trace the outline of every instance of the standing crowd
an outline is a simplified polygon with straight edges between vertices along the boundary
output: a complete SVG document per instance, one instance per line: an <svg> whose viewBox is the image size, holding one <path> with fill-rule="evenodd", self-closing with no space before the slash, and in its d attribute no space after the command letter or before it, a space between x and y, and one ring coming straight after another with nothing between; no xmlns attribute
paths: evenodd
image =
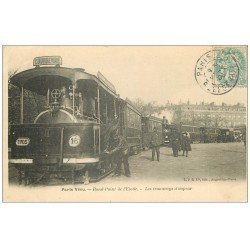
<svg viewBox="0 0 250 250"><path fill-rule="evenodd" d="M172 147L173 155L174 157L178 157L179 155L179 151L183 150L181 151L183 152L182 156L184 156L188 157L188 152L192 150L191 148L191 144L190 135L188 132L181 132L177 130L175 131L173 131L170 142ZM150 144L151 144L152 152L152 161L154 161L155 157L155 152L157 156L157 161L161 160L160 159L160 146L162 143L161 137L157 130L157 128L154 128L153 135L152 133Z"/></svg>
<svg viewBox="0 0 250 250"><path fill-rule="evenodd" d="M122 172L122 162L124 166L124 176L131 177L129 162L128 160L129 156L129 147L125 137L119 135L118 129L112 132L112 136L110 136L110 140L106 149L104 153L111 155L110 160L111 160L110 165L116 164L114 176L121 176ZM191 143L190 136L188 132L181 132L181 129L177 130L173 131L171 138L171 144L173 152L173 157L178 157L181 150L183 151L182 155L188 157L188 152L191 151ZM150 146L152 149L152 161L154 161L156 155L156 159L159 163L160 159L160 147L162 144L162 135L158 132L156 127L155 127L151 136L150 141ZM181 124L180 127L181 128Z"/></svg>
<svg viewBox="0 0 250 250"><path fill-rule="evenodd" d="M188 132L185 132L180 135L176 134L174 134L172 141L172 145L173 155L174 157L178 157L179 155L179 151L181 151L181 149L183 153L182 156L184 156L188 157L188 152L192 150L191 147L191 143L190 136Z"/></svg>

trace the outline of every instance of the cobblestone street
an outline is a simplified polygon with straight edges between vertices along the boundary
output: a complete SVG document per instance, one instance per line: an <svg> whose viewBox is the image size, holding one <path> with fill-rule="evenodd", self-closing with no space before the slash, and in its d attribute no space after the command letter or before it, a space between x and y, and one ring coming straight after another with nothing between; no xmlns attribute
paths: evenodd
<svg viewBox="0 0 250 250"><path fill-rule="evenodd" d="M130 178L123 175L114 178L111 174L98 182L90 183L86 185L82 183L75 183L65 182L51 179L46 184L42 182L34 185L24 186L20 186L20 198L23 194L28 195L35 190L40 194L39 199L48 201L53 200L54 195L62 201L68 200L73 201L85 200L94 201L101 199L103 201L158 201L162 200L167 201L219 201L223 200L230 201L246 201L246 150L243 143L213 143L209 144L192 144L192 150L187 158L181 154L178 158L172 156L172 149L167 147L161 147L161 153L160 162L157 161L151 162L151 150L142 151L140 154L132 156L129 159L131 174ZM17 177L17 172L12 166L9 169L10 181L15 189L18 184Z"/></svg>
<svg viewBox="0 0 250 250"><path fill-rule="evenodd" d="M169 180L182 181L186 178L230 178L240 180L245 178L246 174L246 150L243 143L219 143L217 144L214 143L210 144L192 144L192 151L190 152L188 157L182 156L182 152L179 152L180 156L178 157L173 157L171 148L166 147L162 147L160 151L161 155L160 162L155 161L151 162L151 150L144 151L137 155L129 157L131 172L131 177L130 179L124 176L120 177L115 177L109 176L101 182L107 184L110 180L120 182L131 182L132 180L159 181Z"/></svg>
<svg viewBox="0 0 250 250"><path fill-rule="evenodd" d="M144 181L148 182L153 181L182 181L186 178L201 178L209 179L213 178L217 179L220 178L241 180L246 178L246 150L243 143L212 143L210 144L192 144L192 151L190 152L188 157L182 156L182 151L178 153L180 154L179 157L173 157L172 149L168 147L161 147L160 152L160 162L156 161L151 162L151 150L142 151L140 154L131 156L129 159L131 174L130 178L126 177L123 175L119 177L113 177L112 174L103 179L97 183L90 184L90 186L94 185L97 186L111 183L123 184ZM10 177L13 176L17 176L17 172L14 168L10 167L9 172ZM17 178L11 178L11 183L17 183Z"/></svg>

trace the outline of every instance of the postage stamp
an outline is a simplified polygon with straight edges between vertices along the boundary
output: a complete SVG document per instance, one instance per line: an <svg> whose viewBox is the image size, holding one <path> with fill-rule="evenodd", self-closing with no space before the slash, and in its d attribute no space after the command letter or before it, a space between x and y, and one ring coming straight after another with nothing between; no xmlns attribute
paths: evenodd
<svg viewBox="0 0 250 250"><path fill-rule="evenodd" d="M221 95L229 92L235 87L247 87L247 76L246 47L214 47L214 49L203 54L197 61L195 71L195 77L197 82L203 90L214 95Z"/></svg>

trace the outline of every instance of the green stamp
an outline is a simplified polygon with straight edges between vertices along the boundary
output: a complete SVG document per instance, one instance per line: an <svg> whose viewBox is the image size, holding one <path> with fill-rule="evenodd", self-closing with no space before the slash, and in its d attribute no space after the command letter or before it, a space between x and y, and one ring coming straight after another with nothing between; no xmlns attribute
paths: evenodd
<svg viewBox="0 0 250 250"><path fill-rule="evenodd" d="M218 82L221 87L233 88L234 87L246 87L247 85L247 65L246 56L244 52L241 49L233 47L229 47L231 48L224 48L217 51L217 54L215 60L214 70L215 76Z"/></svg>

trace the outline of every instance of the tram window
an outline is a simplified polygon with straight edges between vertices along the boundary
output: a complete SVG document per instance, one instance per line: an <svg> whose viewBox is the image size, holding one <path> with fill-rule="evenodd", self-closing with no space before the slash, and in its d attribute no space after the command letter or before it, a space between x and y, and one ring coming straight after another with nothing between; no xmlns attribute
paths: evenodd
<svg viewBox="0 0 250 250"><path fill-rule="evenodd" d="M140 128L140 117L137 113L132 110L128 108L127 111L127 119L128 127L133 128Z"/></svg>
<svg viewBox="0 0 250 250"><path fill-rule="evenodd" d="M23 120L24 118L23 122L26 123L33 123L38 114L43 111L47 104L47 100L46 96L40 95L36 93L29 90L24 90L24 97ZM17 109L20 110L20 108Z"/></svg>
<svg viewBox="0 0 250 250"><path fill-rule="evenodd" d="M144 132L148 132L148 124L146 120L144 120L144 122L143 120L141 124L142 126L142 131Z"/></svg>
<svg viewBox="0 0 250 250"><path fill-rule="evenodd" d="M158 123L157 128L159 129L157 129L159 133L162 129L162 123Z"/></svg>
<svg viewBox="0 0 250 250"><path fill-rule="evenodd" d="M102 91L100 91L100 114L102 123L108 123L113 122L116 117L119 113L119 104L114 100L114 96L111 95ZM129 120L130 114L128 109L127 108L126 114L127 118L127 122L129 122Z"/></svg>
<svg viewBox="0 0 250 250"><path fill-rule="evenodd" d="M108 101L108 112L109 110L108 115L109 119L113 120L114 119L116 114L116 110L114 98L115 97L111 96L110 97Z"/></svg>
<svg viewBox="0 0 250 250"><path fill-rule="evenodd" d="M151 121L149 119L148 121L148 131L151 131L152 129Z"/></svg>
<svg viewBox="0 0 250 250"><path fill-rule="evenodd" d="M152 120L151 125L151 131L153 131L154 127L154 122Z"/></svg>
<svg viewBox="0 0 250 250"><path fill-rule="evenodd" d="M72 108L73 104L72 97L70 99L70 93L68 89L67 90L66 86L62 86L60 90L60 106L64 106L66 108Z"/></svg>
<svg viewBox="0 0 250 250"><path fill-rule="evenodd" d="M95 115L96 105L96 103L94 97L90 95L91 94L87 91L77 91L75 95L75 105L79 110L81 114L85 116L92 117Z"/></svg>
<svg viewBox="0 0 250 250"><path fill-rule="evenodd" d="M128 127L132 127L132 117L131 110L129 109L127 109L127 123Z"/></svg>

